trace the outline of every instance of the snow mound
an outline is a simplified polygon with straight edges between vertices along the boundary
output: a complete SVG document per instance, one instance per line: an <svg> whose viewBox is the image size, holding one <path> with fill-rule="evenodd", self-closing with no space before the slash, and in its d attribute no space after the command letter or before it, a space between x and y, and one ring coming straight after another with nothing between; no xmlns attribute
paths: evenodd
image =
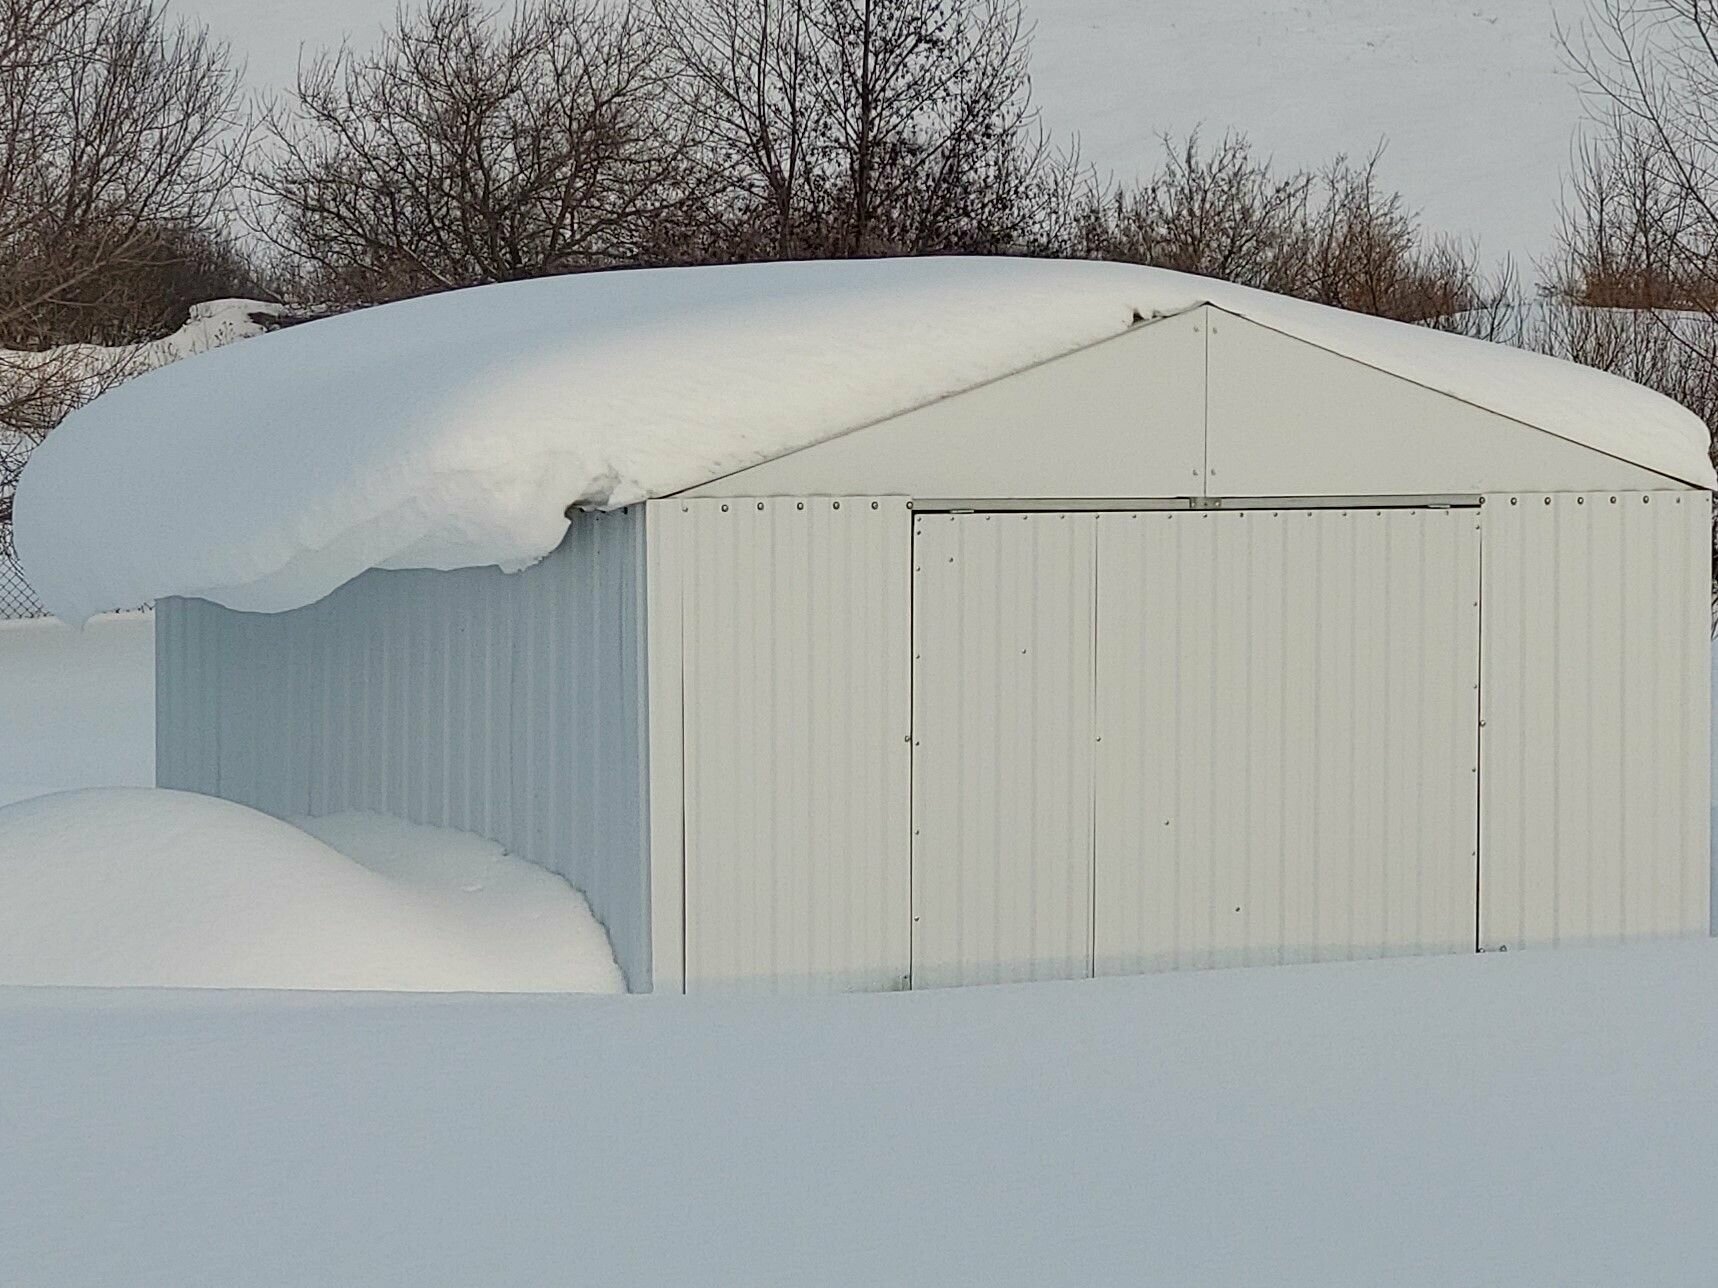
<svg viewBox="0 0 1718 1288"><path fill-rule="evenodd" d="M152 370L239 340L261 335L283 324L287 311L278 304L242 298L224 298L190 305L185 323L167 336L131 344L109 346L79 343L38 350L0 350L0 360L10 367L80 373L92 381L102 377L127 376Z"/></svg>
<svg viewBox="0 0 1718 1288"><path fill-rule="evenodd" d="M667 495L1104 339L1144 320L1210 303L1458 397L1693 483L1712 483L1704 424L1669 399L1601 373L1514 350L1162 270L1089 262L946 258L631 271L542 279L430 296L277 332L133 379L70 417L35 454L16 494L15 540L31 582L49 609L68 620L169 595L202 596L241 610L282 611L313 602L369 567L525 567L557 547L569 505L609 508Z"/></svg>
<svg viewBox="0 0 1718 1288"><path fill-rule="evenodd" d="M59 793L0 808L0 984L455 991L625 991L605 935L579 894L556 877L477 837L362 815L338 816L309 823L316 835L240 805L190 793L143 788L99 788Z"/></svg>

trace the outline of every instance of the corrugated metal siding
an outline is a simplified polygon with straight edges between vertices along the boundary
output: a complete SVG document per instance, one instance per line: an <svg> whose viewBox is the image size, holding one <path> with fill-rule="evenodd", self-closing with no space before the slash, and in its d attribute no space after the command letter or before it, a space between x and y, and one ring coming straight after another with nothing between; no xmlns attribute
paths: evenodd
<svg viewBox="0 0 1718 1288"><path fill-rule="evenodd" d="M918 987L1086 976L1091 973L1091 940L1094 516L1090 514L921 515L914 540L913 981Z"/></svg>
<svg viewBox="0 0 1718 1288"><path fill-rule="evenodd" d="M216 794L219 780L217 643L220 620L204 601L171 598L158 601L155 608L156 783L162 787Z"/></svg>
<svg viewBox="0 0 1718 1288"><path fill-rule="evenodd" d="M1708 844L1710 496L1695 491L1492 495L1483 509L1485 599L1483 652L1482 944L1486 949L1701 934L1708 930L1710 865Z"/></svg>
<svg viewBox="0 0 1718 1288"><path fill-rule="evenodd" d="M369 809L417 822L476 832L566 877L589 896L634 990L649 988L650 940L645 828L643 661L643 515L639 510L575 519L560 549L530 570L371 571L309 607L278 615L240 614L203 601L167 600L158 610L158 781L239 801L281 816Z"/></svg>
<svg viewBox="0 0 1718 1288"><path fill-rule="evenodd" d="M653 500L644 505L646 532L646 642L648 830L653 991L685 992L685 840L683 680L683 582L690 549L687 519L680 500Z"/></svg>
<svg viewBox="0 0 1718 1288"><path fill-rule="evenodd" d="M909 644L911 515L903 498L848 498L699 500L678 502L682 523L686 986L689 991L716 988L816 991L900 988L909 976Z"/></svg>
<svg viewBox="0 0 1718 1288"><path fill-rule="evenodd" d="M1099 520L1095 956L1098 973L1473 950L1475 933L1479 540L1474 510L1322 510L1109 514Z"/></svg>

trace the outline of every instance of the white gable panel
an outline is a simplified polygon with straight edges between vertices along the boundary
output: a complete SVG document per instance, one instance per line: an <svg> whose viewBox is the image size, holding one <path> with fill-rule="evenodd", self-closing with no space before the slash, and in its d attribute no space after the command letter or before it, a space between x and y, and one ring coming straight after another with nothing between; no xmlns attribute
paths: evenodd
<svg viewBox="0 0 1718 1288"><path fill-rule="evenodd" d="M936 497L1056 498L1189 496L1202 494L1204 411L1205 319L1197 313L1166 319L977 388L693 489L695 496L882 494Z"/></svg>
<svg viewBox="0 0 1718 1288"><path fill-rule="evenodd" d="M1221 310L1207 309L1210 324L1208 488L1216 496L1349 496L1478 493L1532 488L1541 491L1684 488L1688 485L1502 416Z"/></svg>

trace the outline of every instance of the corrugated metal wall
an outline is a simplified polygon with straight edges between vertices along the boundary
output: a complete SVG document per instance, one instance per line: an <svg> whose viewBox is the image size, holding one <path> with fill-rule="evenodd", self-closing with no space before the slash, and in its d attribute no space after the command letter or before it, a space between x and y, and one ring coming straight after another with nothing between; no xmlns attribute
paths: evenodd
<svg viewBox="0 0 1718 1288"><path fill-rule="evenodd" d="M211 793L284 816L363 810L479 833L562 875L586 893L609 932L632 989L650 986L649 894L645 834L642 510L577 517L560 549L530 570L371 571L309 607L279 615L243 614L199 600L168 600L158 606L157 775L161 785Z"/></svg>
<svg viewBox="0 0 1718 1288"><path fill-rule="evenodd" d="M1107 514L1099 520L1095 956L1098 974L1401 954L1473 950L1476 930L1479 545L1477 510L1404 508Z"/></svg>
<svg viewBox="0 0 1718 1288"><path fill-rule="evenodd" d="M663 518L680 523L682 620L685 968L686 989L759 988L778 992L904 988L909 972L910 511L904 498L844 498L697 500L671 503Z"/></svg>
<svg viewBox="0 0 1718 1288"><path fill-rule="evenodd" d="M1095 516L1089 513L920 515L914 543L913 980L917 987L1079 977L1091 974L1094 552Z"/></svg>
<svg viewBox="0 0 1718 1288"><path fill-rule="evenodd" d="M1484 582L1481 943L1488 949L1706 933L1709 914L1708 782L1710 496L1692 491L1491 495L1483 510Z"/></svg>

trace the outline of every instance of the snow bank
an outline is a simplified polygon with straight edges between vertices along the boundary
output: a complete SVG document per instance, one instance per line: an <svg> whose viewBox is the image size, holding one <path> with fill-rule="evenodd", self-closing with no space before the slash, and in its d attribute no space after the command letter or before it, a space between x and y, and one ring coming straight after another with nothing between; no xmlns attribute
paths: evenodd
<svg viewBox="0 0 1718 1288"><path fill-rule="evenodd" d="M507 853L501 845L468 833L413 824L375 813L353 812L318 818L293 818L293 824L362 867L432 902L457 917L486 971L516 982L514 988L608 993L626 990L606 934L582 895L557 874Z"/></svg>
<svg viewBox="0 0 1718 1288"><path fill-rule="evenodd" d="M0 984L462 991L622 991L624 986L603 932L580 895L554 876L479 838L367 816L336 817L311 824L318 837L242 806L180 791L115 788L59 793L0 808Z"/></svg>
<svg viewBox="0 0 1718 1288"><path fill-rule="evenodd" d="M594 1285L804 1286L1389 1285L1393 1288L1711 1285L1713 1211L1718 1204L1718 944L1701 943L1210 972L1148 978L805 1000L0 992L0 1281L19 1284Z"/></svg>
<svg viewBox="0 0 1718 1288"><path fill-rule="evenodd" d="M96 619L82 633L50 618L0 623L0 805L49 792L92 786L148 786L154 782L154 614L133 612Z"/></svg>
<svg viewBox="0 0 1718 1288"><path fill-rule="evenodd" d="M680 490L1124 331L1136 318L1172 314L1209 301L1315 343L1678 477L1710 483L1705 426L1674 402L1606 375L1525 353L1169 272L1116 264L953 258L638 271L561 277L441 294L281 331L131 380L72 416L34 456L16 496L16 541L30 580L51 611L75 621L103 608L175 594L203 596L239 609L276 612L312 602L369 567L527 566L559 544L567 506L615 507Z"/></svg>
<svg viewBox="0 0 1718 1288"><path fill-rule="evenodd" d="M241 298L225 298L190 305L185 324L165 337L129 345L107 346L84 344L66 345L43 351L0 350L9 361L26 364L57 362L69 358L93 371L108 370L118 363L123 369L151 370L238 340L259 335L271 330L286 310L277 304Z"/></svg>

